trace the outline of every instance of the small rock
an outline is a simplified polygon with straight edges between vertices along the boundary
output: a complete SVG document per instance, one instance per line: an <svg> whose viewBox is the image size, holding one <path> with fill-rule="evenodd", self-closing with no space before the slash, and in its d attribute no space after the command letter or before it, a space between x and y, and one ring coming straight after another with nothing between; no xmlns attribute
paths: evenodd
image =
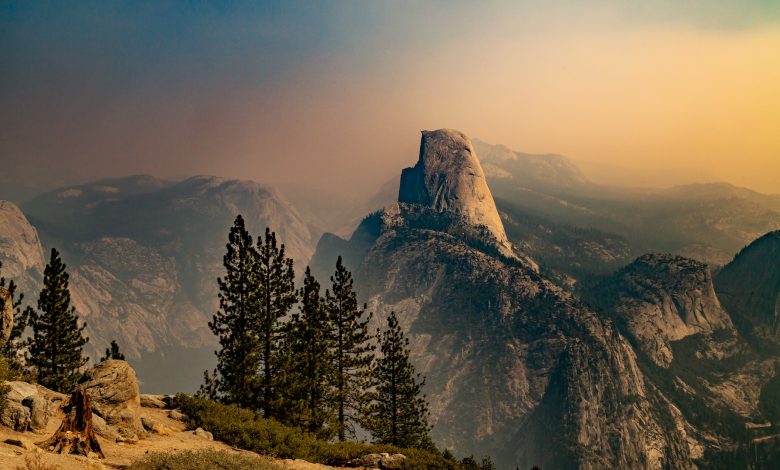
<svg viewBox="0 0 780 470"><path fill-rule="evenodd" d="M7 400L5 407L0 415L0 423L16 431L22 432L26 431L30 423L30 410L20 403L15 401Z"/></svg>
<svg viewBox="0 0 780 470"><path fill-rule="evenodd" d="M154 434L165 436L171 435L173 432L173 430L163 424L152 418L144 416L141 419L142 424L146 430Z"/></svg>
<svg viewBox="0 0 780 470"><path fill-rule="evenodd" d="M27 451L32 451L38 448L29 440L23 437L19 437L17 438L9 438L4 441L7 444L16 446L21 448Z"/></svg>
<svg viewBox="0 0 780 470"><path fill-rule="evenodd" d="M178 410L172 410L168 413L168 417L172 419L180 421L184 421L187 418L185 414L182 413Z"/></svg>
<svg viewBox="0 0 780 470"><path fill-rule="evenodd" d="M49 410L48 412L49 405L48 401L39 395L33 395L26 398L22 401L22 405L30 409L30 421L29 426L30 430L37 432L44 431L48 423L49 415Z"/></svg>
<svg viewBox="0 0 780 470"><path fill-rule="evenodd" d="M140 397L140 403L141 407L149 408L164 409L166 406L163 395L141 394Z"/></svg>
<svg viewBox="0 0 780 470"><path fill-rule="evenodd" d="M194 434L196 436L209 440L213 440L213 434L210 432L206 431L199 427L195 429Z"/></svg>

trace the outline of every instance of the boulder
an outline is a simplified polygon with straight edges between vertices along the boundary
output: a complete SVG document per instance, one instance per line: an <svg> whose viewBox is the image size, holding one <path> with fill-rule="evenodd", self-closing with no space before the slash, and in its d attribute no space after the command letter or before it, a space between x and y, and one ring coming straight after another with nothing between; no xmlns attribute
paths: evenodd
<svg viewBox="0 0 780 470"><path fill-rule="evenodd" d="M49 402L44 398L39 395L32 395L22 400L22 405L26 407L30 410L30 421L29 426L30 430L37 432L44 431L48 423L49 413Z"/></svg>
<svg viewBox="0 0 780 470"><path fill-rule="evenodd" d="M9 438L4 441L7 444L19 447L27 451L31 451L37 449L37 447L30 440L23 437L18 437L16 438Z"/></svg>
<svg viewBox="0 0 780 470"><path fill-rule="evenodd" d="M128 440L137 440L143 433L143 429L140 419L140 395L138 383L135 372L125 360L107 360L86 371L83 379L90 402L90 406L93 412L104 419L107 425L115 429L121 438Z"/></svg>
<svg viewBox="0 0 780 470"><path fill-rule="evenodd" d="M10 388L7 397L8 400L20 403L26 398L32 396L37 396L39 393L38 388L33 384L21 381L7 381L6 383Z"/></svg>
<svg viewBox="0 0 780 470"><path fill-rule="evenodd" d="M194 430L193 434L196 436L209 440L209 441L213 440L213 434L199 427Z"/></svg>
<svg viewBox="0 0 780 470"><path fill-rule="evenodd" d="M140 394L140 403L141 407L163 409L167 406L164 400L164 395Z"/></svg>
<svg viewBox="0 0 780 470"><path fill-rule="evenodd" d="M183 421L187 418L185 414L184 414L178 410L172 410L168 412L168 417L175 420L179 421Z"/></svg>
<svg viewBox="0 0 780 470"><path fill-rule="evenodd" d="M15 401L7 400L5 408L0 413L0 423L16 431L22 432L26 431L30 423L30 409Z"/></svg>
<svg viewBox="0 0 780 470"><path fill-rule="evenodd" d="M407 457L402 454L376 453L367 454L359 458L354 464L369 468L394 469L400 468Z"/></svg>

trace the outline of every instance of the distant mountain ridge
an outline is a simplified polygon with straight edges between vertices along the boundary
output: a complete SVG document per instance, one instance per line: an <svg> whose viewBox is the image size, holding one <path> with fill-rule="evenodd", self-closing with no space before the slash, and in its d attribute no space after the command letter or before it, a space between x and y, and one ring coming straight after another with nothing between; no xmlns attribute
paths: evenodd
<svg viewBox="0 0 780 470"><path fill-rule="evenodd" d="M34 303L42 277L43 261L38 253L55 245L61 252L70 272L74 303L82 319L87 322L88 351L96 358L112 339L116 339L138 371L147 391L194 391L201 380L202 371L212 363L215 338L207 326L217 308L216 279L223 274L222 262L228 229L238 212L243 215L251 232L257 237L269 226L276 232L300 271L313 254L315 233L279 191L250 181L231 180L210 176L197 176L176 183L147 176L131 176L58 189L38 196L22 207L27 217L19 230L5 236L17 243L31 240L14 253L26 252L35 258L34 271L41 274L28 276L14 268L14 257L0 253L17 282L24 283L26 298ZM22 212L6 202L0 217L14 217ZM192 360L180 363L185 350ZM39 233L41 241L32 240L30 234Z"/></svg>

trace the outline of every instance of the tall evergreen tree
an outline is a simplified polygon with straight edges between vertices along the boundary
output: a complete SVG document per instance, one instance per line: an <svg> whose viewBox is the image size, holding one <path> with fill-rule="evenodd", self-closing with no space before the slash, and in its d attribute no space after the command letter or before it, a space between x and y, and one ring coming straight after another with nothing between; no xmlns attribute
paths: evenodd
<svg viewBox="0 0 780 470"><path fill-rule="evenodd" d="M299 292L299 311L293 314L285 329L285 333L284 390L286 416L284 420L323 437L331 437L330 433L334 419L333 407L331 401L334 370L332 356L334 340L330 320L320 292L320 285L307 266L302 287Z"/></svg>
<svg viewBox="0 0 780 470"><path fill-rule="evenodd" d="M335 369L333 401L336 407L337 433L340 442L355 434L355 425L360 419L364 412L369 399L370 375L374 348L370 341L372 336L368 333L368 323L372 314L366 312L366 307L358 304L351 274L343 265L341 257L338 257L335 274L331 276L332 290L326 291L326 307L332 323L334 336L333 359Z"/></svg>
<svg viewBox="0 0 780 470"><path fill-rule="evenodd" d="M44 286L39 297L37 311L32 311L30 321L33 333L29 343L28 363L37 373L39 383L49 388L63 392L69 392L75 385L80 376L79 370L89 359L82 355L83 347L89 339L83 336L84 325L79 326L75 307L72 306L68 283L69 277L56 249L52 249L50 260L44 271Z"/></svg>
<svg viewBox="0 0 780 470"><path fill-rule="evenodd" d="M276 364L283 355L281 351L282 330L283 326L282 319L286 317L297 300L294 278L293 261L286 257L284 245L277 245L276 234L266 227L265 237L258 237L257 250L258 255L254 273L257 278L258 313L254 323L254 333L260 342L259 355L261 375L257 397L258 402L265 417L275 417L279 401L278 389L279 383L284 383L283 372Z"/></svg>
<svg viewBox="0 0 780 470"><path fill-rule="evenodd" d="M0 349L0 353L6 360L11 377L19 377L23 372L23 355L24 343L22 340L22 336L28 325L32 310L29 306L24 309L21 308L24 297L24 293L20 293L16 298L16 292L18 287L13 280L6 278L0 274L0 286L6 288L11 296L14 313L14 321L11 333L8 340ZM0 262L0 273L2 272L2 262Z"/></svg>
<svg viewBox="0 0 780 470"><path fill-rule="evenodd" d="M125 360L125 356L120 350L118 344L115 340L111 340L110 347L106 349L105 355L101 360L101 362L107 360Z"/></svg>
<svg viewBox="0 0 780 470"><path fill-rule="evenodd" d="M380 340L381 355L374 370L375 398L371 406L366 426L372 434L377 443L393 445L408 448L429 448L433 445L429 437L428 412L426 398L420 391L426 379L417 374L409 358L409 341L404 336L394 312L391 312L388 321L388 329L381 333Z"/></svg>
<svg viewBox="0 0 780 470"><path fill-rule="evenodd" d="M208 384L212 392L212 399L215 393L222 401L248 408L257 408L254 396L257 386L260 363L260 342L255 330L255 325L258 321L258 295L259 284L256 270L258 255L251 236L246 229L243 217L238 215L229 231L223 263L226 272L224 278L218 278L219 298L220 308L209 324L210 329L218 338L221 348L217 353L216 377L212 377L213 383Z"/></svg>

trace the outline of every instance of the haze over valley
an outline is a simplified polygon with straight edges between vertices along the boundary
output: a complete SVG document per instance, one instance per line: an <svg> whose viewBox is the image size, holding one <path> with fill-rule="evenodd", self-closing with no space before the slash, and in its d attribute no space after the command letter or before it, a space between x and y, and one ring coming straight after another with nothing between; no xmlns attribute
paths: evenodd
<svg viewBox="0 0 780 470"><path fill-rule="evenodd" d="M0 6L0 55L9 66L0 77L0 447L0 467L49 463L65 470L89 463L136 470L194 468L420 468L472 470L515 468L762 469L780 466L780 103L777 99L780 10L773 2L621 2L604 0L586 7L575 2L471 2L171 3L167 4L10 2Z"/></svg>

